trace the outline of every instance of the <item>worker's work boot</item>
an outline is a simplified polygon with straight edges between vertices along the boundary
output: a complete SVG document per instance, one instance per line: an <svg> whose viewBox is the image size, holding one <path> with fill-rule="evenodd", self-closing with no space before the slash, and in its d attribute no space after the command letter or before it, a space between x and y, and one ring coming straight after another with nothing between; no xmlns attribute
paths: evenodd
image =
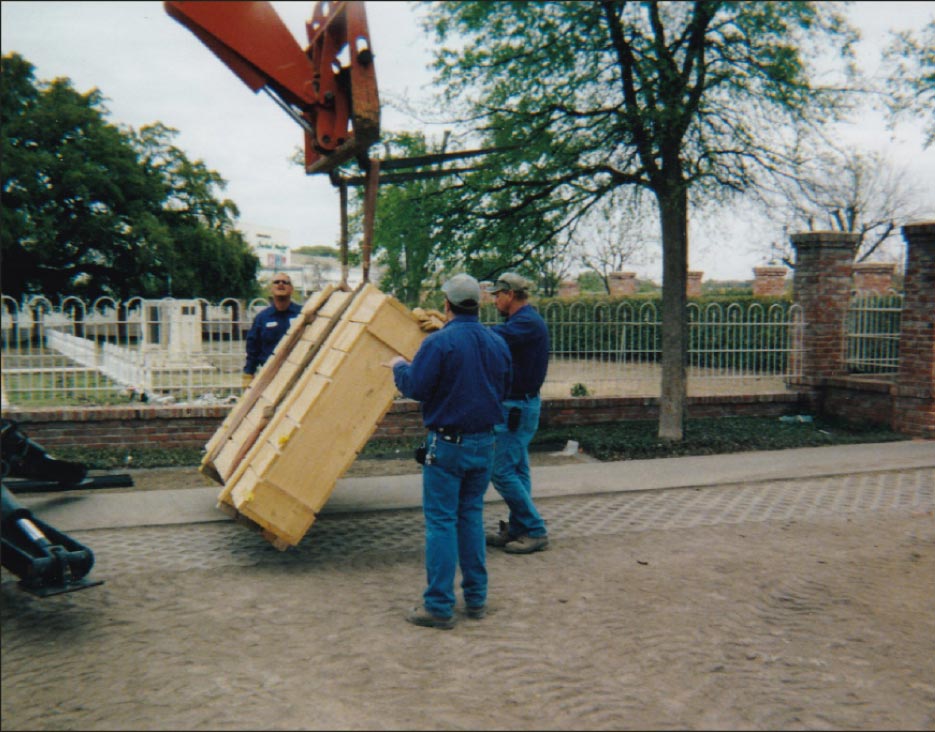
<svg viewBox="0 0 935 732"><path fill-rule="evenodd" d="M548 536L534 537L524 535L506 543L503 548L507 553L520 554L527 554L546 549L549 543Z"/></svg>
<svg viewBox="0 0 935 732"><path fill-rule="evenodd" d="M455 624L454 616L446 618L434 615L423 606L416 606L406 615L406 620L415 625L439 629L448 630L454 628Z"/></svg>
<svg viewBox="0 0 935 732"><path fill-rule="evenodd" d="M499 523L499 531L496 533L486 533L486 544L490 546L502 548L511 540L509 533L509 526L507 522L501 520Z"/></svg>

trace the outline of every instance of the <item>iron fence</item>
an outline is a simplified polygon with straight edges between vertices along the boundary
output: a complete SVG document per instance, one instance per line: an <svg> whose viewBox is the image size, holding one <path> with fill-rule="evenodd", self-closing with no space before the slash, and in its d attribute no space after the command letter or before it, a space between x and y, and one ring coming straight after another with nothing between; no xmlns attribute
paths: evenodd
<svg viewBox="0 0 935 732"><path fill-rule="evenodd" d="M137 298L122 303L104 297L89 304L71 296L55 307L46 297L35 297L20 303L4 295L2 299L2 382L4 403L18 406L116 404L132 401L190 403L233 402L240 394L246 334L256 313L268 303L261 299L246 303L230 298L215 304L202 300L145 300ZM551 342L550 366L542 394L548 397L658 395L661 378L661 309L654 302L549 302L539 309L549 327ZM803 323L800 307L790 303L688 304L689 349L687 369L689 393L764 393L784 390L787 379L800 373ZM489 324L500 321L492 305L484 306L480 319Z"/></svg>
<svg viewBox="0 0 935 732"><path fill-rule="evenodd" d="M845 362L848 372L854 374L892 374L897 372L899 367L899 344L903 298L902 294L894 292L881 293L856 291L851 297L846 320L845 347Z"/></svg>

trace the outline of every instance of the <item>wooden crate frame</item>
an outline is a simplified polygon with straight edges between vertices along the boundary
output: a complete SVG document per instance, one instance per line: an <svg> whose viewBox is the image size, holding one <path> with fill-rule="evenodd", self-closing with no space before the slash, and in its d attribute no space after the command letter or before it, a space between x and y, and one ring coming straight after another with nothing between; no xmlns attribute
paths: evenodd
<svg viewBox="0 0 935 732"><path fill-rule="evenodd" d="M267 363L206 447L201 471L223 485L217 507L241 521L255 526L280 551L301 542L332 492L337 481L355 459L393 403L397 393L391 369L383 365L397 354L411 360L425 336L416 318L404 305L367 282L353 292L325 290L303 307L303 317L297 318Z"/></svg>

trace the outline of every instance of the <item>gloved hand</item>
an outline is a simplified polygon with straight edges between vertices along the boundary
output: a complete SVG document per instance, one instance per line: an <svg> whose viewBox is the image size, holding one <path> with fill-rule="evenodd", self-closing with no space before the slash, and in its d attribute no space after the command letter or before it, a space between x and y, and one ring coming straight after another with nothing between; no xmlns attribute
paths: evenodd
<svg viewBox="0 0 935 732"><path fill-rule="evenodd" d="M446 316L438 310L432 309L428 310L418 307L411 310L419 322L420 329L424 332L432 332L440 329L446 324Z"/></svg>
<svg viewBox="0 0 935 732"><path fill-rule="evenodd" d="M242 373L242 388L245 389L251 384L254 378L253 374Z"/></svg>

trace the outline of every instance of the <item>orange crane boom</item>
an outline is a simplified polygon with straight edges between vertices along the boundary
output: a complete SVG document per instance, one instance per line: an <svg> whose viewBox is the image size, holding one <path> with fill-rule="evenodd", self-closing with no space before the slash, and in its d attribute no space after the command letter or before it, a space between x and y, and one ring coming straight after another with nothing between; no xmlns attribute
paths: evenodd
<svg viewBox="0 0 935 732"><path fill-rule="evenodd" d="M367 149L379 139L379 104L372 49L363 1L319 2L314 4L311 18L306 24L308 47L302 49L269 2L214 1L165 1L166 12L191 31L254 92L264 91L303 128L305 136L305 168L307 173L330 172L342 163L356 156L366 171Z"/></svg>

